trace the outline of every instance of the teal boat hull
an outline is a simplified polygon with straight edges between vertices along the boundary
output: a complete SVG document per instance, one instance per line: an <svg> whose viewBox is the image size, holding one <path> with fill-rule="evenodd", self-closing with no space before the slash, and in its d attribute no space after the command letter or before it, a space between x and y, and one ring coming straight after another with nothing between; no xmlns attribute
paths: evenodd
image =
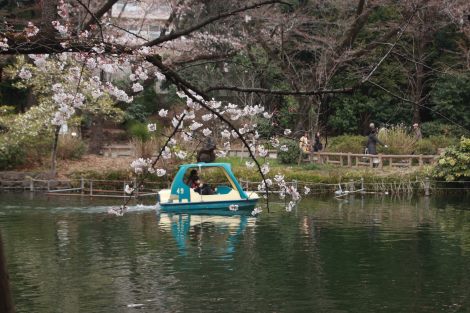
<svg viewBox="0 0 470 313"><path fill-rule="evenodd" d="M207 212L225 210L230 211L230 205L238 205L238 211L247 210L253 210L257 203L258 199L240 199L242 200L221 201L201 202L181 203L177 202L171 203L160 203L161 211L164 212L187 212L202 211Z"/></svg>

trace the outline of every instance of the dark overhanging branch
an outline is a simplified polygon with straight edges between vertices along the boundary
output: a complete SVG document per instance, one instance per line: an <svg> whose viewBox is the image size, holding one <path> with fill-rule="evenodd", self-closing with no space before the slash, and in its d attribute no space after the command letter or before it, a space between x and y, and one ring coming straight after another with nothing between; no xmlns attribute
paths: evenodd
<svg viewBox="0 0 470 313"><path fill-rule="evenodd" d="M278 0L268 0L249 5L235 9L231 11L212 16L197 24L187 28L180 31L173 32L167 35L162 36L146 43L142 46L153 46L169 41L176 39L189 34L204 27L205 26L217 21L237 14L242 12L258 8L265 5L273 4L282 2Z"/></svg>
<svg viewBox="0 0 470 313"><path fill-rule="evenodd" d="M95 14L91 16L89 21L85 23L84 28L85 29L87 29L91 27L91 25L93 25L95 20L99 20L98 21L112 8L112 6L118 2L118 0L108 0Z"/></svg>
<svg viewBox="0 0 470 313"><path fill-rule="evenodd" d="M227 58L234 56L236 53L235 51L231 51L231 52L215 54L201 54L193 56L189 58L184 58L184 57L177 59L171 61L172 64L179 65L184 65L190 63L207 60L209 60L213 62L219 62Z"/></svg>
<svg viewBox="0 0 470 313"><path fill-rule="evenodd" d="M232 86L224 86L218 85L220 86L213 86L208 88L204 90L205 93L209 92L223 90L234 91L238 92L251 93L258 93L265 94L282 95L286 96L288 95L305 96L309 96L323 94L331 94L348 93L352 93L358 86L354 86L345 88L333 89L325 89L305 91L280 90L276 90L260 88L247 88Z"/></svg>
<svg viewBox="0 0 470 313"><path fill-rule="evenodd" d="M91 11L88 6L84 4L81 0L74 0L77 1L87 12L87 14L90 14L92 19L93 20L95 21L99 28L101 37L101 40L104 41L104 37L103 32L102 25L98 17L92 12ZM86 26L85 29L87 28Z"/></svg>
<svg viewBox="0 0 470 313"><path fill-rule="evenodd" d="M113 27L125 32L130 35L136 37L136 38L141 39L145 41L148 41L148 39L141 36L135 33L124 28L119 26L112 23L110 23L109 26Z"/></svg>

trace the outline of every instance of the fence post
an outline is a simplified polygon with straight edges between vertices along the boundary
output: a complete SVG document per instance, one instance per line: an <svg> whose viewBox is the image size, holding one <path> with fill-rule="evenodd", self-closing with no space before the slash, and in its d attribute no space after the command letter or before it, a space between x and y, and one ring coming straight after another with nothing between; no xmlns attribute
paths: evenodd
<svg viewBox="0 0 470 313"><path fill-rule="evenodd" d="M422 167L423 165L423 156L421 153L419 156L419 167Z"/></svg>
<svg viewBox="0 0 470 313"><path fill-rule="evenodd" d="M93 194L93 182L91 179L89 183L90 187L90 190L89 193L91 197Z"/></svg>
<svg viewBox="0 0 470 313"><path fill-rule="evenodd" d="M379 169L382 169L383 167L383 161L382 154L379 154Z"/></svg>
<svg viewBox="0 0 470 313"><path fill-rule="evenodd" d="M32 177L29 177L30 182L29 187L30 191L34 191L34 181Z"/></svg>
<svg viewBox="0 0 470 313"><path fill-rule="evenodd" d="M47 190L49 193L50 189L50 180L47 180Z"/></svg>
<svg viewBox="0 0 470 313"><path fill-rule="evenodd" d="M348 164L347 163L348 167L350 167L352 166L351 152L348 152L347 160Z"/></svg>
<svg viewBox="0 0 470 313"><path fill-rule="evenodd" d="M361 188L362 192L366 191L364 189L364 180L362 176L361 179Z"/></svg>
<svg viewBox="0 0 470 313"><path fill-rule="evenodd" d="M83 177L80 178L80 182L81 194L85 193L84 192L84 188L85 184L84 179Z"/></svg>
<svg viewBox="0 0 470 313"><path fill-rule="evenodd" d="M430 194L430 181L428 177L426 177L424 181L424 190L425 196L429 196Z"/></svg>
<svg viewBox="0 0 470 313"><path fill-rule="evenodd" d="M354 192L355 190L354 181L351 179L350 178L349 185L349 192Z"/></svg>

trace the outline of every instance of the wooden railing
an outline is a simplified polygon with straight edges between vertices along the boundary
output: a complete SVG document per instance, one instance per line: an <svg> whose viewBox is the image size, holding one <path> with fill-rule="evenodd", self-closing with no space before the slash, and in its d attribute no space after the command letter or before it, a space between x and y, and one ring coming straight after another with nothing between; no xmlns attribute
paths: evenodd
<svg viewBox="0 0 470 313"><path fill-rule="evenodd" d="M436 160L438 156L436 155L390 155L380 154L376 155L366 154L322 152L316 152L306 156L304 154L304 158L302 161L332 164L349 167L358 166L365 166L374 167L374 163L379 168L383 168L384 166L395 167L401 167L422 166L425 164L433 164Z"/></svg>

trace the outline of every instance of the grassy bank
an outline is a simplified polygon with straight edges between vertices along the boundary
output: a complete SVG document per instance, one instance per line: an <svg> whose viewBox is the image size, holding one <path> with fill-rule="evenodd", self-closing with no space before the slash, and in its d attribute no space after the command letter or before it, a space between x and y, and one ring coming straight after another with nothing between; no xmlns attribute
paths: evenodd
<svg viewBox="0 0 470 313"><path fill-rule="evenodd" d="M354 168L338 167L330 165L311 164L291 165L280 164L274 159L269 159L271 169L268 176L273 177L277 174L284 175L286 181L296 180L301 182L316 183L335 183L364 178L365 183L384 183L421 180L428 175L430 171L430 167L424 167L421 169L415 167L407 169L395 168L390 169L386 168L382 170L373 168ZM133 178L129 165L133 159L121 158L115 159L93 156L86 156L82 160L62 162L59 166L59 173L61 178L77 179L81 177L92 179L115 180L129 180ZM235 157L217 159L217 162L226 162L231 163L235 175L241 180L246 180L256 182L261 180L259 173L256 169L248 169L244 163L249 159ZM148 178L149 181L157 181L166 182L171 181L174 174L177 169L177 164L170 165L165 166L169 174L164 177L157 177L153 176ZM204 178L206 179L217 178L208 176Z"/></svg>

